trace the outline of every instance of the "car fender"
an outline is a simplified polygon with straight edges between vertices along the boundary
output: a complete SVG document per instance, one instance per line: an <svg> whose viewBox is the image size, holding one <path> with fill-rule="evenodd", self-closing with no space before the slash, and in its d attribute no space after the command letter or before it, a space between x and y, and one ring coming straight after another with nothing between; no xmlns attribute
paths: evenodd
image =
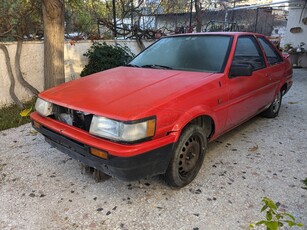
<svg viewBox="0 0 307 230"><path fill-rule="evenodd" d="M184 127L194 119L200 116L207 116L211 117L215 125L217 120L215 113L209 107L205 106L195 106L190 109L182 114L176 122L171 131L173 133L175 133L176 137L176 141L177 141Z"/></svg>
<svg viewBox="0 0 307 230"><path fill-rule="evenodd" d="M293 72L292 69L291 63L286 58L285 62L286 60L285 74L284 72L285 76L283 77L282 77L275 92L275 96L277 95L279 91L283 88L286 83L287 87L285 90L284 95L291 87L293 82L292 77Z"/></svg>

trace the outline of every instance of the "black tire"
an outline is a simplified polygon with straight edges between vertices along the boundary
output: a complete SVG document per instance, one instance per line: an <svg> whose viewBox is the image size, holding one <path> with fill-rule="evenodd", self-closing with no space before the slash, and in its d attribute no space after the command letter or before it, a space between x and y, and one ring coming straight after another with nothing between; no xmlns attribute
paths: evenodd
<svg viewBox="0 0 307 230"><path fill-rule="evenodd" d="M165 174L165 180L170 186L179 188L187 185L194 180L198 173L202 165L207 147L207 139L204 130L200 127L196 125L188 125L183 131L176 145L171 158L169 165Z"/></svg>
<svg viewBox="0 0 307 230"><path fill-rule="evenodd" d="M274 100L268 109L267 109L261 113L261 115L267 118L274 118L278 116L280 110L282 99L282 91L279 91L276 96Z"/></svg>

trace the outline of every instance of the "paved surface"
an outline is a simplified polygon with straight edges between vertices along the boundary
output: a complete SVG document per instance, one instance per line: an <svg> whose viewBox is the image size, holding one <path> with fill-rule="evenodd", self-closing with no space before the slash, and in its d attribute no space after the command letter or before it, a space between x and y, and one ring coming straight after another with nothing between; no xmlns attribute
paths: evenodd
<svg viewBox="0 0 307 230"><path fill-rule="evenodd" d="M220 230L229 229L247 229L249 222L258 221L264 217L260 212L262 197L267 196L281 204L281 209L292 214L307 227L307 193L302 182L307 176L307 70L295 70L293 89L284 98L279 117L275 119L268 119L257 117L211 143L203 166L195 181L181 190L172 190L158 177L131 183L123 182L113 178L101 183L95 183L91 176L81 174L79 163L47 145L41 135L35 133L29 125L0 132L0 229L193 229Z"/></svg>

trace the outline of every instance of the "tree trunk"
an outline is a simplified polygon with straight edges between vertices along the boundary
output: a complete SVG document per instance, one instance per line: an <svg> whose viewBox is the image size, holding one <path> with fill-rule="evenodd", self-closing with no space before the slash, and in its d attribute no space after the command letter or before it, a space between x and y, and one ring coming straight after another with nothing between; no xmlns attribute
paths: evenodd
<svg viewBox="0 0 307 230"><path fill-rule="evenodd" d="M196 18L196 32L201 32L202 23L201 12L201 1L199 0L195 0L195 4Z"/></svg>
<svg viewBox="0 0 307 230"><path fill-rule="evenodd" d="M145 48L145 46L141 38L137 36L136 37L136 41L138 46L141 51L143 51Z"/></svg>
<svg viewBox="0 0 307 230"><path fill-rule="evenodd" d="M31 91L31 93L35 95L36 97L38 94L40 92L25 80L21 71L20 63L20 59L22 48L22 44L24 43L20 40L17 41L17 46L15 58L15 63L16 77L20 84L27 89Z"/></svg>
<svg viewBox="0 0 307 230"><path fill-rule="evenodd" d="M9 54L7 49L5 45L0 44L0 48L4 53L5 58L6 62L7 70L8 70L8 74L10 81L9 93L12 99L17 106L22 109L25 107L23 105L18 98L15 93L15 81L11 66Z"/></svg>
<svg viewBox="0 0 307 230"><path fill-rule="evenodd" d="M64 69L64 0L43 0L43 7L44 35L44 88L47 89L65 82Z"/></svg>

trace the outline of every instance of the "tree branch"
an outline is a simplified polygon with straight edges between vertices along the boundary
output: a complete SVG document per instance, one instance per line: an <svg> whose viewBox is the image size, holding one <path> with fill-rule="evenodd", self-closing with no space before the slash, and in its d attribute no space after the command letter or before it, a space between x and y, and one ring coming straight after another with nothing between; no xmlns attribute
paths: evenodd
<svg viewBox="0 0 307 230"><path fill-rule="evenodd" d="M17 42L17 47L15 57L15 63L16 75L17 79L21 85L31 91L31 93L35 95L36 97L38 94L40 92L25 80L21 71L20 64L20 60L22 48L23 41L19 40Z"/></svg>
<svg viewBox="0 0 307 230"><path fill-rule="evenodd" d="M2 37L11 32L14 28L14 26L11 26L8 30L0 34L0 37Z"/></svg>
<svg viewBox="0 0 307 230"><path fill-rule="evenodd" d="M9 54L6 46L2 44L0 44L0 50L1 48L3 52L5 57L6 63L7 68L10 81L10 85L9 90L10 95L16 105L21 109L25 108L18 98L15 93L15 81L11 66Z"/></svg>

